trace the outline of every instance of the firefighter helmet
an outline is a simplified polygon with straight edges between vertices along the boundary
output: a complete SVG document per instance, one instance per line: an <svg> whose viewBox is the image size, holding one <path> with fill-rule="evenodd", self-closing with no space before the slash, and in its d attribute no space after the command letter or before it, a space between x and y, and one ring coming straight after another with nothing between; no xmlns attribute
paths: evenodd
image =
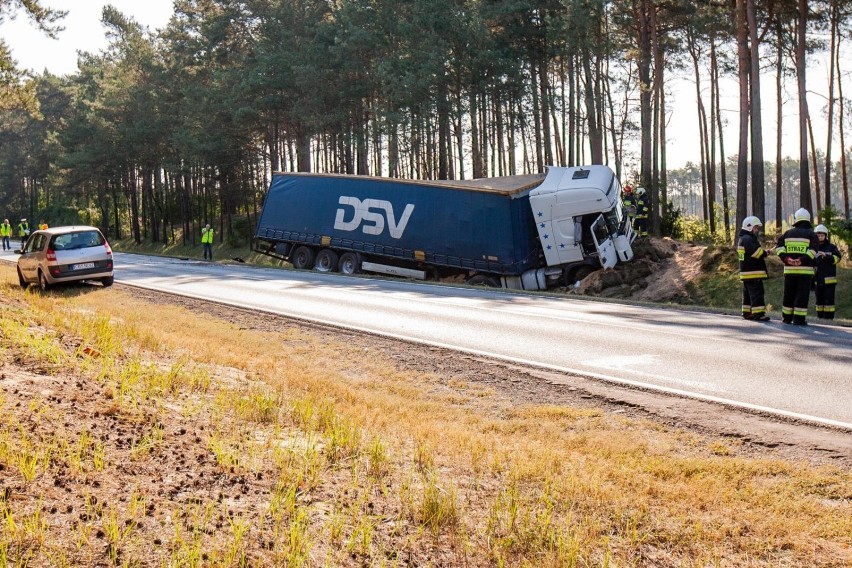
<svg viewBox="0 0 852 568"><path fill-rule="evenodd" d="M635 191L636 194L640 196L645 194L646 190L642 187L638 187Z"/></svg>
<svg viewBox="0 0 852 568"><path fill-rule="evenodd" d="M762 223L758 217L754 216L748 216L743 220L742 227L743 230L751 231L754 227L758 226L762 226Z"/></svg>
<svg viewBox="0 0 852 568"><path fill-rule="evenodd" d="M821 224L814 229L815 233L822 233L828 235L829 231L825 225Z"/></svg>
<svg viewBox="0 0 852 568"><path fill-rule="evenodd" d="M810 212L807 209L801 208L794 213L793 219L794 217L794 222L806 221L810 222L811 218Z"/></svg>

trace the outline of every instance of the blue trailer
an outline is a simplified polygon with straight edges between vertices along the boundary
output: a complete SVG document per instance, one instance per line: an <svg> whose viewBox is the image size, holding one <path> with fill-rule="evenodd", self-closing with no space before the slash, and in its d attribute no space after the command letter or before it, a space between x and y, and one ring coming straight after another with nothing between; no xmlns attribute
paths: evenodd
<svg viewBox="0 0 852 568"><path fill-rule="evenodd" d="M526 289L545 289L558 281L571 281L580 271L614 264L615 240L628 242L622 260L632 259L630 226L621 210L620 186L609 168L600 165L587 168L549 168L547 174L489 178L467 181L417 181L349 175L292 173L274 173L258 224L254 250L289 261L294 267L351 274L366 271L423 279L459 279L468 283ZM562 180L569 171L575 179L574 187L566 187Z"/></svg>

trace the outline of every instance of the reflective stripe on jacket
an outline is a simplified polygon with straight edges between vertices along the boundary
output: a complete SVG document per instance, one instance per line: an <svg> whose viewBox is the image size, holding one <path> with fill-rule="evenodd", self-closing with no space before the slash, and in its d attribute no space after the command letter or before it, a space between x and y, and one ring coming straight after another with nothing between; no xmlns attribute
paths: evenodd
<svg viewBox="0 0 852 568"><path fill-rule="evenodd" d="M635 217L638 219L644 219L648 218L649 213L649 209L648 205L647 196L644 195L640 196L635 196L636 202L636 213Z"/></svg>
<svg viewBox="0 0 852 568"><path fill-rule="evenodd" d="M739 262L740 278L742 280L764 279L768 278L767 269L765 259L765 252L756 236L748 230L743 229L740 233L737 250Z"/></svg>
<svg viewBox="0 0 852 568"><path fill-rule="evenodd" d="M837 270L836 265L840 262L842 255L838 248L826 238L824 242L818 244L817 252L825 253L825 255L816 257L816 279L818 284L837 284Z"/></svg>
<svg viewBox="0 0 852 568"><path fill-rule="evenodd" d="M812 229L810 222L800 221L782 235L778 241L775 251L784 262L784 275L814 275L815 267L816 250L818 246L818 241L816 235ZM797 259L800 263L796 265L787 264L792 259Z"/></svg>

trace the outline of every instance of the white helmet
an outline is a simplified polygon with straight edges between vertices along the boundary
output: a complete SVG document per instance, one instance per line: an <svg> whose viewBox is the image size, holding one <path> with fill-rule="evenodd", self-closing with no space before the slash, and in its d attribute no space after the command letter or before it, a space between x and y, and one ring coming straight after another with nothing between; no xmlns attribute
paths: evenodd
<svg viewBox="0 0 852 568"><path fill-rule="evenodd" d="M825 225L821 224L820 224L814 229L815 233L823 233L827 235L829 234L829 231Z"/></svg>
<svg viewBox="0 0 852 568"><path fill-rule="evenodd" d="M642 187L638 187L635 191L636 194L640 196L645 194L646 190Z"/></svg>
<svg viewBox="0 0 852 568"><path fill-rule="evenodd" d="M762 223L758 217L754 216L748 216L743 220L742 227L743 230L751 231L754 227L758 226L762 226Z"/></svg>
<svg viewBox="0 0 852 568"><path fill-rule="evenodd" d="M799 208L794 214L793 219L794 217L794 222L807 221L811 221L811 216L808 210L803 208Z"/></svg>

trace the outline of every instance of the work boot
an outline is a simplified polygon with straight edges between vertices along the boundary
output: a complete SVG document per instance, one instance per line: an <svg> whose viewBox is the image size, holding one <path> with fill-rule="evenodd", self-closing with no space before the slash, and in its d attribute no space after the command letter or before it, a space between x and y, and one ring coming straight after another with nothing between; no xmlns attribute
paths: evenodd
<svg viewBox="0 0 852 568"><path fill-rule="evenodd" d="M808 325L805 316L799 316L797 315L793 317L793 322L792 320L793 325L803 326L807 326Z"/></svg>
<svg viewBox="0 0 852 568"><path fill-rule="evenodd" d="M768 316L764 314L754 315L751 319L753 321L762 322L766 322L771 320L772 319Z"/></svg>

